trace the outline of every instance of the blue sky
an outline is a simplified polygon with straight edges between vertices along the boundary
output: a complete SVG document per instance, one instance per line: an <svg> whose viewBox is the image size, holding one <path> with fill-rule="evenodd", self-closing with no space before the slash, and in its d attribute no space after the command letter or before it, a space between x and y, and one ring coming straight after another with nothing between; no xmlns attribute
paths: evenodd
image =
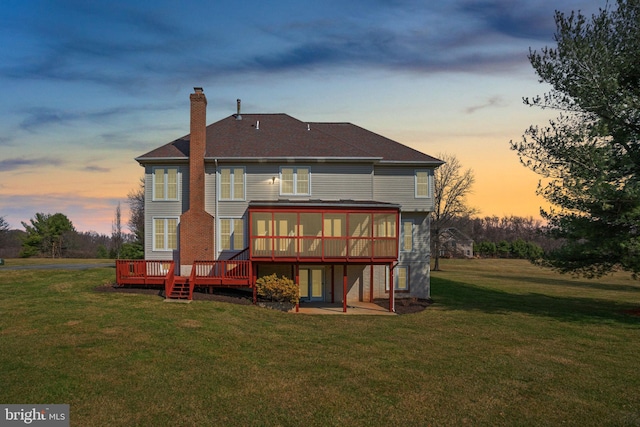
<svg viewBox="0 0 640 427"><path fill-rule="evenodd" d="M524 107L522 97L542 94L548 89L539 83L527 59L528 50L553 45L554 11L581 10L589 15L605 5L604 0L527 1L487 0L418 1L395 0L232 2L204 1L42 1L4 0L0 6L0 215L15 229L39 212L67 214L78 230L110 233L117 203L121 201L126 222L126 194L137 187L143 171L133 158L189 132L189 95L195 86L203 86L208 99L209 124L234 113L238 97L246 113L286 113L305 121L349 121L435 156L444 152L456 155L477 177L470 203L484 215L536 215L545 202L534 195L538 177L518 164L518 158L509 148L509 140L517 140L530 124L543 124L555 114Z"/></svg>

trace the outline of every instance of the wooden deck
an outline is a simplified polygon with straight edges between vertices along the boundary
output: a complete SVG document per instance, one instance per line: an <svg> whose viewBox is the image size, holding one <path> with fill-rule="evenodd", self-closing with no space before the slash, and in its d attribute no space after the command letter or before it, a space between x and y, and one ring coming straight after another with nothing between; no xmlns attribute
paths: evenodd
<svg viewBox="0 0 640 427"><path fill-rule="evenodd" d="M192 271L189 277L175 275L175 261L125 260L116 260L116 282L118 286L137 285L165 287L165 297L169 299L186 300L191 300L195 287L248 287L253 288L251 273L252 269L250 260L195 261L192 267Z"/></svg>

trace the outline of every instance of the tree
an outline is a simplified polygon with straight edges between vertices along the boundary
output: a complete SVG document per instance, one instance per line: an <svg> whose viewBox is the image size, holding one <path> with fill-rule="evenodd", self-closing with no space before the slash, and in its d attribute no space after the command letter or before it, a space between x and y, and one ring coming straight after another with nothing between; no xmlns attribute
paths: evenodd
<svg viewBox="0 0 640 427"><path fill-rule="evenodd" d="M141 178L138 189L130 191L127 196L130 210L130 218L128 222L128 228L135 237L135 243L142 245L144 251L145 210L144 212L145 204L145 191L144 178Z"/></svg>
<svg viewBox="0 0 640 427"><path fill-rule="evenodd" d="M437 156L446 163L434 170L434 209L431 226L432 233L431 233L434 249L433 251L435 259L434 270L439 271L440 243L440 236L456 217L467 217L475 214L475 209L468 207L466 203L466 196L471 192L471 188L475 180L472 169L462 170L462 166L459 161L454 155L443 153Z"/></svg>
<svg viewBox="0 0 640 427"><path fill-rule="evenodd" d="M65 233L70 232L75 232L73 225L69 219L64 214L58 213L53 215L49 214L37 213L34 219L30 220L31 225L21 222L27 234L23 242L23 249L20 256L27 257L40 254L50 255L53 258L57 257L62 257L65 246Z"/></svg>
<svg viewBox="0 0 640 427"><path fill-rule="evenodd" d="M523 101L529 106L560 110L560 116L545 127L531 126L525 133L521 142L511 142L511 148L517 152L521 162L544 178L537 190L553 206L540 212L548 223L548 232L552 237L564 239L564 245L546 254L542 263L561 271L596 277L621 268L635 275L640 273L640 19L640 3L636 0L618 0L616 9L608 6L589 19L579 12L566 15L557 11L555 15L557 47L530 51L529 59L540 80L551 85L550 93Z"/></svg>
<svg viewBox="0 0 640 427"><path fill-rule="evenodd" d="M121 221L121 205L119 201L116 209L114 221L112 224L112 238L113 252L114 258L119 259L121 250L123 243L124 238L122 230Z"/></svg>
<svg viewBox="0 0 640 427"><path fill-rule="evenodd" d="M10 229L10 227L8 223L4 218L5 217L0 216L0 234L2 234L8 232Z"/></svg>

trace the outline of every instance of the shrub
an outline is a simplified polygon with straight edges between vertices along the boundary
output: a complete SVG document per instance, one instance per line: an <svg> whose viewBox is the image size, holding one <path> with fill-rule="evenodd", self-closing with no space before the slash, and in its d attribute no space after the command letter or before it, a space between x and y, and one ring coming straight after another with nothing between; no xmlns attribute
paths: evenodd
<svg viewBox="0 0 640 427"><path fill-rule="evenodd" d="M284 276L279 278L275 273L268 276L263 276L256 281L257 294L261 297L272 301L283 302L290 302L294 304L298 303L299 299L299 288L294 281Z"/></svg>

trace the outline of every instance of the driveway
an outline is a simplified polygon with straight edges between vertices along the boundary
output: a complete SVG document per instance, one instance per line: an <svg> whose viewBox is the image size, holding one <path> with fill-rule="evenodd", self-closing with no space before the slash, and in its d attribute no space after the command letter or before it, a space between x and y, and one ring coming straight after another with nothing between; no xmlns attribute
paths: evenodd
<svg viewBox="0 0 640 427"><path fill-rule="evenodd" d="M110 261L111 262L97 263L90 263L86 264L80 263L58 264L35 264L15 266L0 266L0 272L6 270L50 270L52 269L57 270L61 269L72 270L83 270L92 268L109 267L115 267L114 262Z"/></svg>

